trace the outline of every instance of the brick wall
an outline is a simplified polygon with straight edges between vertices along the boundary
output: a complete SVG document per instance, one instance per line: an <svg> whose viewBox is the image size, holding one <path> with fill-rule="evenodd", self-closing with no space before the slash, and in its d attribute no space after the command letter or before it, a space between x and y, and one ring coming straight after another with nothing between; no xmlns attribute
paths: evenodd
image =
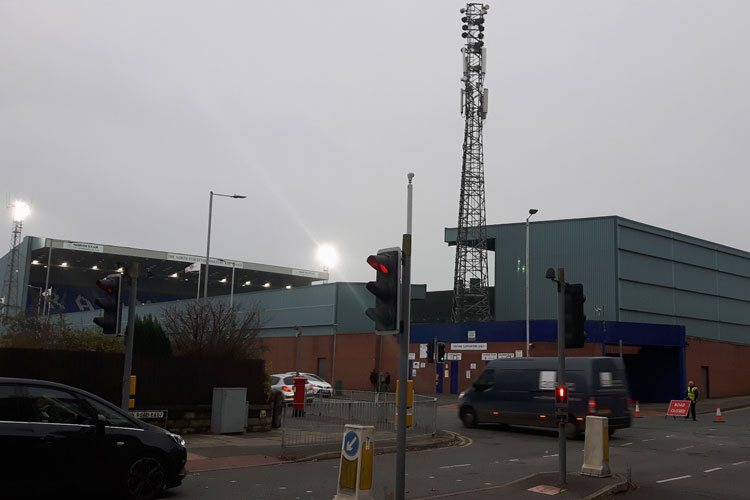
<svg viewBox="0 0 750 500"><path fill-rule="evenodd" d="M748 360L750 356L750 346L746 345L688 337L687 341L689 346L686 350L686 361L687 379L695 381L699 388L700 397L704 399L708 395L713 398L720 397L725 397L750 394L750 364ZM702 378L702 366L707 366L709 387L705 387Z"/></svg>

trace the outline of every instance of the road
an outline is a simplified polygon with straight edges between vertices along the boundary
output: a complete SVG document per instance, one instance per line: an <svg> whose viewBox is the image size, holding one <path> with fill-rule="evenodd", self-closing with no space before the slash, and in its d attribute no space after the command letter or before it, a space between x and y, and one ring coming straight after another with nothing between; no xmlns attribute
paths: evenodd
<svg viewBox="0 0 750 500"><path fill-rule="evenodd" d="M659 499L750 498L747 477L750 473L750 409L724 412L725 423L713 423L713 418L703 414L698 422L650 417L634 420L634 427L618 431L610 442L610 461L613 472L624 475L629 471L638 489L628 492L625 497L635 499ZM555 432L516 428L484 427L473 429L462 429L454 408L438 408L438 427L458 432L472 440L467 446L411 452L407 456L406 498L418 498L506 483L532 473L557 470L557 438ZM313 462L260 466L190 474L181 487L168 493L167 498L184 499L330 499L335 495L338 467L337 459ZM385 491L392 491L394 483L395 455L376 456L374 475L374 498L383 498ZM568 441L568 472L581 470L584 441Z"/></svg>

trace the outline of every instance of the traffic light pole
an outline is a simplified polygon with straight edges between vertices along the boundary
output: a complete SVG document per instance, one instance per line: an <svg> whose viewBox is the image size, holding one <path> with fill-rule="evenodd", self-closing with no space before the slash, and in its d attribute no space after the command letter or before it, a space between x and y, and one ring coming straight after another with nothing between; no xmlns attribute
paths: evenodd
<svg viewBox="0 0 750 500"><path fill-rule="evenodd" d="M401 295L401 321L399 344L400 351L399 364L398 418L397 429L396 486L395 490L396 500L404 500L405 490L406 419L407 407L407 395L409 364L410 320L410 278L412 242L411 236L412 228L412 181L414 174L409 172L407 191L407 228L402 241L403 253Z"/></svg>
<svg viewBox="0 0 750 500"><path fill-rule="evenodd" d="M130 279L129 299L128 308L128 317L125 355L123 371L122 387L121 408L124 411L128 411L129 407L130 385L130 381L132 366L134 335L134 330L136 307L136 303L137 283L139 271L139 263L132 263L129 267L128 272Z"/></svg>
<svg viewBox="0 0 750 500"><path fill-rule="evenodd" d="M558 368L557 385L565 388L565 281L564 268L558 268L557 274L558 290L558 323L557 327L558 345ZM559 461L559 476L560 488L565 488L567 483L566 462L566 442L565 429L567 417L563 420L558 414L558 410L556 407L556 417L558 421Z"/></svg>

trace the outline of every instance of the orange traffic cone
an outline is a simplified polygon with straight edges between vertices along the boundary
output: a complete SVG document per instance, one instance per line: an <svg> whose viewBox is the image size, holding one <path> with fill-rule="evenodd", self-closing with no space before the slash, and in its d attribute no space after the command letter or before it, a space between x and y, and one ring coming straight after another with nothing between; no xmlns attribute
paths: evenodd
<svg viewBox="0 0 750 500"><path fill-rule="evenodd" d="M714 422L721 423L723 423L722 414L721 415L720 405L717 404L716 415Z"/></svg>
<svg viewBox="0 0 750 500"><path fill-rule="evenodd" d="M638 400L637 402L636 400L635 411L635 418L642 418Z"/></svg>

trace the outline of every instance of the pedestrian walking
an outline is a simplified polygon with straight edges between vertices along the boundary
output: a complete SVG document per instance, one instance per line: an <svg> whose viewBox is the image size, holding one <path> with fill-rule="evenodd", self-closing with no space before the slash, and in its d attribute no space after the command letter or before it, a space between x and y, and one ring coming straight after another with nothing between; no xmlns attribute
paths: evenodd
<svg viewBox="0 0 750 500"><path fill-rule="evenodd" d="M691 379L688 383L686 394L686 399L690 401L690 409L689 411L694 421L696 420L696 403L698 399L698 388ZM684 418L689 418L690 414Z"/></svg>
<svg viewBox="0 0 750 500"><path fill-rule="evenodd" d="M375 369L373 369L370 375L369 379L372 386L375 391L379 390L378 389L378 375Z"/></svg>

